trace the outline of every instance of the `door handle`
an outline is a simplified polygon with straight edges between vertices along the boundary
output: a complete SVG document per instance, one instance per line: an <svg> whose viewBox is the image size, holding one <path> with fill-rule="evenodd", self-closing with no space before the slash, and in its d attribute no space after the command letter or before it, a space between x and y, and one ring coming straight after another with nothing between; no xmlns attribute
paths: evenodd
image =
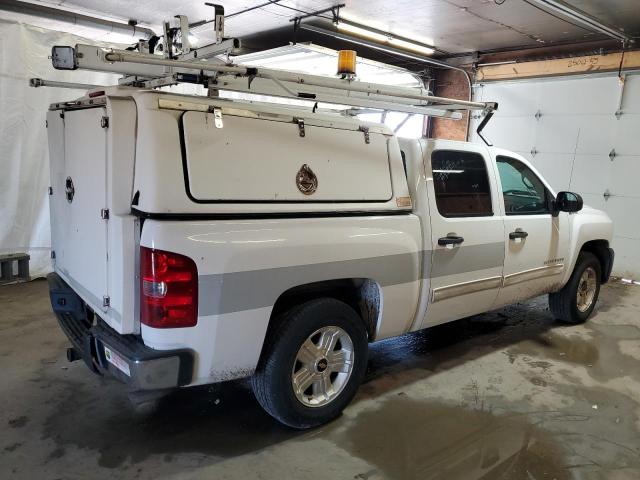
<svg viewBox="0 0 640 480"><path fill-rule="evenodd" d="M524 231L517 230L513 232L510 232L509 234L509 238L510 240L519 239L517 238L523 239L527 237L528 235L528 233Z"/></svg>
<svg viewBox="0 0 640 480"><path fill-rule="evenodd" d="M438 241L438 245L443 246L452 245L456 245L460 244L464 242L464 238L460 236L448 235L449 236L439 238Z"/></svg>

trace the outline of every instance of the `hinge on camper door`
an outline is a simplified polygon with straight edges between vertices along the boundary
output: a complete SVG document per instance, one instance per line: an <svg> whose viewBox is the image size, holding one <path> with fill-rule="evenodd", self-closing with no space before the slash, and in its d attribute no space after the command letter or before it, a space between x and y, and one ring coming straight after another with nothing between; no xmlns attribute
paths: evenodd
<svg viewBox="0 0 640 480"><path fill-rule="evenodd" d="M105 208L101 209L101 218L105 220L108 220L109 218L109 210L108 208Z"/></svg>
<svg viewBox="0 0 640 480"><path fill-rule="evenodd" d="M105 307L109 307L110 305L110 297L106 295L104 296L103 297L103 301L102 306Z"/></svg>
<svg viewBox="0 0 640 480"><path fill-rule="evenodd" d="M214 119L214 124L215 128L223 128L223 121L222 110L219 108L213 107L209 107L209 113L213 113Z"/></svg>
<svg viewBox="0 0 640 480"><path fill-rule="evenodd" d="M101 127L104 128L108 128L109 126L109 117L105 116L102 116L101 119Z"/></svg>
<svg viewBox="0 0 640 480"><path fill-rule="evenodd" d="M305 130L305 126L304 119L300 118L294 118L295 123L296 122L298 126L299 136L301 137L305 137L306 133Z"/></svg>
<svg viewBox="0 0 640 480"><path fill-rule="evenodd" d="M364 137L365 141L366 144L370 144L370 140L369 127L364 126L360 126L359 129L360 131L364 133Z"/></svg>

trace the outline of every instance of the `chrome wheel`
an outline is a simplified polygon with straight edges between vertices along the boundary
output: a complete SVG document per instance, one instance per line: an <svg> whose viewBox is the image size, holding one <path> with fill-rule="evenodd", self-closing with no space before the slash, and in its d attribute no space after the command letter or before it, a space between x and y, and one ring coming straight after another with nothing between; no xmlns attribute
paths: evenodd
<svg viewBox="0 0 640 480"><path fill-rule="evenodd" d="M591 307L594 300L597 288L597 276L595 269L592 267L587 267L583 273L579 281L577 291L577 307L580 312L585 312Z"/></svg>
<svg viewBox="0 0 640 480"><path fill-rule="evenodd" d="M327 326L317 330L304 341L297 354L292 371L291 379L293 390L297 399L304 405L308 407L318 407L326 405L338 396L347 384L352 372L354 363L354 350L353 343L350 337L342 328L335 326Z"/></svg>

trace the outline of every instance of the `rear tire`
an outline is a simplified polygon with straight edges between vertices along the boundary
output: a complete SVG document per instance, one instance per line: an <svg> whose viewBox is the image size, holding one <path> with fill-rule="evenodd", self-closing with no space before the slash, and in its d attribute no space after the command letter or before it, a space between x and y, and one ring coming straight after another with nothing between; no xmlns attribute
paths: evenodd
<svg viewBox="0 0 640 480"><path fill-rule="evenodd" d="M574 270L568 282L560 291L549 294L549 303L550 309L556 319L562 322L570 324L579 324L585 322L594 310L599 294L601 283L601 266L596 256L589 252L580 252Z"/></svg>
<svg viewBox="0 0 640 480"><path fill-rule="evenodd" d="M257 368L251 380L253 391L259 403L269 414L282 423L295 429L306 429L326 423L339 416L355 395L366 371L368 348L367 332L361 319L350 306L332 297L312 300L293 308L276 319L276 326L268 336Z"/></svg>

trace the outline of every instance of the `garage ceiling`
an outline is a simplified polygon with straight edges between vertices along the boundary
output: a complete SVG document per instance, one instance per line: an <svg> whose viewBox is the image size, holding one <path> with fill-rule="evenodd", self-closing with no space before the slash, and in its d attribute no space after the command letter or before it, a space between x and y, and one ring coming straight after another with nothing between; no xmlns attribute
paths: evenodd
<svg viewBox="0 0 640 480"><path fill-rule="evenodd" d="M290 19L302 12L311 12L340 3L347 4L341 11L345 16L396 34L433 43L439 50L453 54L478 51L489 51L580 42L603 39L603 36L578 25L550 15L526 0L396 0L392 2L385 0L339 0L335 1L284 0L226 19L226 35L239 37L291 27ZM213 9L205 5L204 1L186 2L179 0L141 0L134 2L127 0L69 0L43 1L31 0L30 3L38 3L86 14L124 21L131 18L160 32L162 21L175 14L186 14L192 22L212 18ZM566 0L567 4L582 10L601 21L634 36L640 36L640 10L637 0ZM266 0L222 0L227 15L266 3ZM201 40L208 43L206 28L197 33ZM325 22L327 27L331 27L330 21L321 19L314 22Z"/></svg>

